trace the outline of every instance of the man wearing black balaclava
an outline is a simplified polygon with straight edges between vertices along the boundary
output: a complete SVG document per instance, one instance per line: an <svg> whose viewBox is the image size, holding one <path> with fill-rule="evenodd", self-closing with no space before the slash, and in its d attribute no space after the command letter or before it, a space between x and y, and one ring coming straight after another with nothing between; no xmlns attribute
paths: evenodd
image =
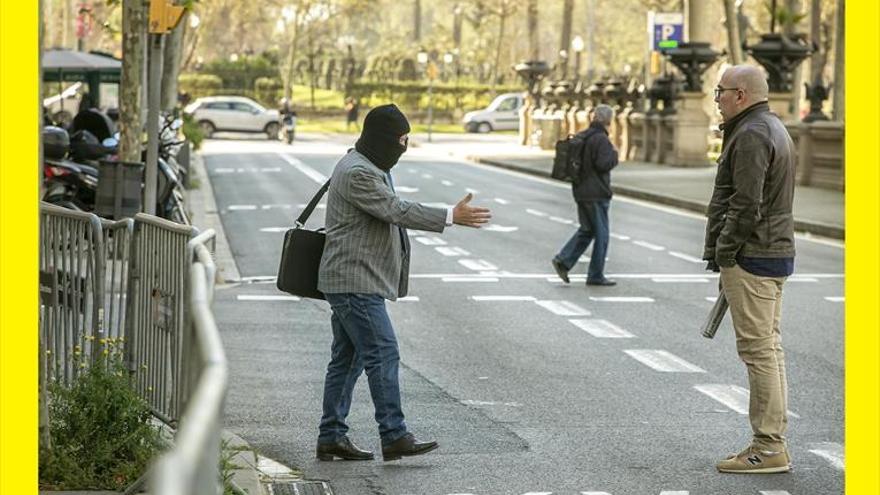
<svg viewBox="0 0 880 495"><path fill-rule="evenodd" d="M330 303L333 340L325 379L322 416L316 452L318 459L371 460L374 454L357 448L348 438L346 419L350 409L353 388L362 371L366 371L381 439L383 459L389 461L430 452L439 446L436 441L419 441L407 429L401 407L399 380L399 356L396 336L385 306L385 300L394 300L407 294L410 248L406 228L438 232L453 224L478 228L492 217L488 209L470 206L470 193L453 208L436 208L399 198L395 192L391 171L407 148L410 126L404 114L392 103L374 108L366 116L361 135L356 144L336 165L330 181L326 212L326 239L319 272L318 288Z"/></svg>

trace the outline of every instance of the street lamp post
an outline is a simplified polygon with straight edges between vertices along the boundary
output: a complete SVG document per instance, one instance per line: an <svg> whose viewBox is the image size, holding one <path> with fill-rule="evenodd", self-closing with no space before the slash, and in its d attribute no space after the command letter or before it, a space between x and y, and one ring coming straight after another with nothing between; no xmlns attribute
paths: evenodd
<svg viewBox="0 0 880 495"><path fill-rule="evenodd" d="M574 79L578 80L580 76L581 58L585 45L583 38L579 34L573 38L571 43L572 49L575 53L575 58Z"/></svg>

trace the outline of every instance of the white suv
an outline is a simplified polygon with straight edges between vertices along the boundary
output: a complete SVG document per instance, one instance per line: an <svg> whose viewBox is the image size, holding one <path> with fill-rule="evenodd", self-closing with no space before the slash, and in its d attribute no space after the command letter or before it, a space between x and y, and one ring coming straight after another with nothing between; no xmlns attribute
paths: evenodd
<svg viewBox="0 0 880 495"><path fill-rule="evenodd" d="M519 130L519 111L523 103L523 95L518 93L506 93L498 96L490 103L488 107L482 110L469 112L465 114L462 121L467 132L476 132L485 133L497 130Z"/></svg>
<svg viewBox="0 0 880 495"><path fill-rule="evenodd" d="M265 108L258 103L246 97L229 96L201 97L185 107L184 112L192 116L199 125L205 137L209 138L217 131L250 132L265 133L268 139L277 139L280 128L280 116L278 110Z"/></svg>

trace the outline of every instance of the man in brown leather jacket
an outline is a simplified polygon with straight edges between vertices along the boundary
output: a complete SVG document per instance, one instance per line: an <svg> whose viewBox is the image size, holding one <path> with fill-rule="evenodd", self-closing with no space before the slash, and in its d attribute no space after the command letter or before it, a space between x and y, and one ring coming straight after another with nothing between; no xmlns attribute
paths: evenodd
<svg viewBox="0 0 880 495"><path fill-rule="evenodd" d="M784 439L787 422L787 387L780 329L783 283L793 270L795 252L792 209L795 174L795 149L787 130L778 117L769 111L767 82L762 70L754 66L741 65L729 68L723 73L714 98L722 117L723 144L710 203L703 258L709 262L708 269L721 272L722 289L728 301L735 331L738 354L747 367L750 387L749 417L753 432L753 439L747 448L717 463L720 472L746 473L773 473L790 471L790 459Z"/></svg>

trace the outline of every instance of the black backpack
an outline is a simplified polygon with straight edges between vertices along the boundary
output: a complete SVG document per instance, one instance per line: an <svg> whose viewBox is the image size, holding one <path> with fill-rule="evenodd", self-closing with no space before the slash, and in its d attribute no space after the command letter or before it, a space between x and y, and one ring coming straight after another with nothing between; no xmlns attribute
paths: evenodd
<svg viewBox="0 0 880 495"><path fill-rule="evenodd" d="M556 142L555 153L551 177L555 179L570 182L576 184L580 182L581 174L584 164L584 149L587 140L592 134L590 129Z"/></svg>

